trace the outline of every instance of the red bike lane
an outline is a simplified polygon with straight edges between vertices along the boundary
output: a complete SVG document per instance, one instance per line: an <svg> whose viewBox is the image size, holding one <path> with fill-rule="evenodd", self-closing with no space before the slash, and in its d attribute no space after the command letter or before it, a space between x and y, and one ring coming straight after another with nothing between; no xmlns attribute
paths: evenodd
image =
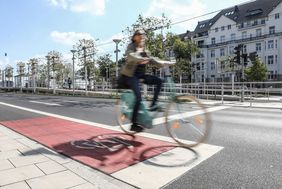
<svg viewBox="0 0 282 189"><path fill-rule="evenodd" d="M158 155L174 148L173 144L159 140L138 136L127 135L123 133L76 122L48 116L44 117L32 118L0 122L3 125L31 139L71 158L91 167L99 170L105 173L110 174L119 171L132 165L143 161L147 159ZM149 149L155 149L147 152L145 156L142 153Z"/></svg>

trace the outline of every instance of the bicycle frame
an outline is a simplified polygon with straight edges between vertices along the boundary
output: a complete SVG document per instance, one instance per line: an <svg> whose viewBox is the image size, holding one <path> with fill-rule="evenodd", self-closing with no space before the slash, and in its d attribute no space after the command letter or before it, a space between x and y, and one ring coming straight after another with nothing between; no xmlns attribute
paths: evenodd
<svg viewBox="0 0 282 189"><path fill-rule="evenodd" d="M135 96L131 90L126 90L122 92L121 97L122 105L122 113L127 117L131 119L133 111L135 99ZM155 114L149 113L149 112L146 106L142 100L141 102L138 114L138 122L143 126L147 128L152 128L153 126L153 119L155 118ZM164 89L164 91L169 93L169 101L176 99L176 93L174 89L175 84L174 83L171 77L166 76L164 79L165 79L164 85L166 86L162 88Z"/></svg>

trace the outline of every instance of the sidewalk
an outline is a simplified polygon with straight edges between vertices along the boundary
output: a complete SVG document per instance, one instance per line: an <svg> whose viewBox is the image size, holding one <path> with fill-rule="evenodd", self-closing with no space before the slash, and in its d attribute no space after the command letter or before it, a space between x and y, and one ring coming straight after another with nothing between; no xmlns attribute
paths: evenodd
<svg viewBox="0 0 282 189"><path fill-rule="evenodd" d="M38 143L27 138L1 125L0 126L0 188L3 189L48 189L99 189L97 188L103 189L107 188L114 189L123 188L128 189L135 188L112 177L93 169L55 152Z"/></svg>

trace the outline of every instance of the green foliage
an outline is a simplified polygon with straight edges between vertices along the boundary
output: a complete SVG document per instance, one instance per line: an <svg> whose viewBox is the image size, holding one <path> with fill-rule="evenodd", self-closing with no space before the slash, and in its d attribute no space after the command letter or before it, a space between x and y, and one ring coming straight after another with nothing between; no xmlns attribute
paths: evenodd
<svg viewBox="0 0 282 189"><path fill-rule="evenodd" d="M179 37L172 34L169 34L167 37L167 42L170 46L169 47L173 49L175 56L176 60L176 64L173 67L174 71L173 72L174 78L175 80L182 79L183 76L186 77L186 80L189 80L191 75L191 55L198 52L199 51L196 45L190 41L182 41Z"/></svg>
<svg viewBox="0 0 282 189"><path fill-rule="evenodd" d="M105 55L98 57L97 64L99 67L99 71L98 75L106 80L107 80L110 75L111 75L111 73L115 72L115 65L113 61L111 59L111 55L109 54L105 54Z"/></svg>
<svg viewBox="0 0 282 189"><path fill-rule="evenodd" d="M139 15L137 21L129 27L126 28L123 32L128 38L123 39L124 44L125 43L129 43L132 35L138 29L142 29L145 31L146 35L146 47L152 54L152 55L160 58L164 58L164 39L162 34L163 33L157 32L161 30L156 30L160 28L166 29L170 28L171 22L167 17L163 14L161 18L153 17L144 17L141 15Z"/></svg>
<svg viewBox="0 0 282 189"><path fill-rule="evenodd" d="M258 58L256 58L255 61L252 62L252 66L249 67L245 69L245 74L248 81L256 82L261 81L263 81L267 79L267 68L265 64L261 62L262 61Z"/></svg>
<svg viewBox="0 0 282 189"><path fill-rule="evenodd" d="M74 49L77 50L78 59L79 61L79 65L83 67L78 71L84 80L85 74L85 66L87 70L87 79L89 82L91 78L92 79L96 78L99 73L99 71L96 67L95 64L94 57L97 52L97 49L95 40L91 39L81 39L75 46L74 44Z"/></svg>

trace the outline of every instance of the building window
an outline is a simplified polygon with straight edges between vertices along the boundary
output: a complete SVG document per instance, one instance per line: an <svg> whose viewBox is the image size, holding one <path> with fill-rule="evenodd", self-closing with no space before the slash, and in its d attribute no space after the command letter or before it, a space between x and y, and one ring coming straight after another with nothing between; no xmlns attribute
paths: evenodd
<svg viewBox="0 0 282 189"><path fill-rule="evenodd" d="M246 39L247 37L247 32L245 31L243 32L242 33L242 39Z"/></svg>
<svg viewBox="0 0 282 189"><path fill-rule="evenodd" d="M225 26L222 26L221 29L221 31L224 31L225 30Z"/></svg>
<svg viewBox="0 0 282 189"><path fill-rule="evenodd" d="M265 19L262 19L261 22L261 24L265 24Z"/></svg>
<svg viewBox="0 0 282 189"><path fill-rule="evenodd" d="M278 13L275 14L275 19L279 19L280 18L280 14Z"/></svg>
<svg viewBox="0 0 282 189"><path fill-rule="evenodd" d="M258 25L258 20L254 20L253 25L254 26Z"/></svg>
<svg viewBox="0 0 282 189"><path fill-rule="evenodd" d="M225 42L225 36L220 36L220 40L221 42Z"/></svg>
<svg viewBox="0 0 282 189"><path fill-rule="evenodd" d="M274 42L275 41L271 40L269 41L268 42L268 49L273 49L274 47Z"/></svg>
<svg viewBox="0 0 282 189"><path fill-rule="evenodd" d="M225 50L226 49L222 48L220 50L220 54L221 58L223 56L225 56Z"/></svg>
<svg viewBox="0 0 282 189"><path fill-rule="evenodd" d="M272 55L270 56L268 56L268 64L273 64L274 62L274 56Z"/></svg>
<svg viewBox="0 0 282 189"><path fill-rule="evenodd" d="M278 46L278 42L279 41L275 40L275 47L277 50Z"/></svg>
<svg viewBox="0 0 282 189"><path fill-rule="evenodd" d="M231 29L231 25L229 25L227 27L229 31Z"/></svg>
<svg viewBox="0 0 282 189"><path fill-rule="evenodd" d="M213 62L211 62L211 70L215 70L215 63Z"/></svg>
<svg viewBox="0 0 282 189"><path fill-rule="evenodd" d="M256 50L257 52L261 52L261 43L256 43Z"/></svg>
<svg viewBox="0 0 282 189"><path fill-rule="evenodd" d="M211 56L212 58L215 57L215 50L211 50Z"/></svg>
<svg viewBox="0 0 282 189"><path fill-rule="evenodd" d="M270 28L269 26L269 34L275 34L275 26L271 26Z"/></svg>
<svg viewBox="0 0 282 189"><path fill-rule="evenodd" d="M212 44L215 44L216 42L216 38L212 38L211 41Z"/></svg>
<svg viewBox="0 0 282 189"><path fill-rule="evenodd" d="M256 29L256 36L258 37L262 35L262 29Z"/></svg>
<svg viewBox="0 0 282 189"><path fill-rule="evenodd" d="M234 46L230 46L229 49L229 53L230 55L234 53Z"/></svg>
<svg viewBox="0 0 282 189"><path fill-rule="evenodd" d="M215 28L215 32L218 32L218 28Z"/></svg>
<svg viewBox="0 0 282 189"><path fill-rule="evenodd" d="M272 80L274 77L274 72L273 71L269 71L268 74L268 79Z"/></svg>
<svg viewBox="0 0 282 189"><path fill-rule="evenodd" d="M275 64L279 63L278 62L278 55L275 55Z"/></svg>
<svg viewBox="0 0 282 189"><path fill-rule="evenodd" d="M236 40L236 34L232 33L234 34L231 34L231 40Z"/></svg>

